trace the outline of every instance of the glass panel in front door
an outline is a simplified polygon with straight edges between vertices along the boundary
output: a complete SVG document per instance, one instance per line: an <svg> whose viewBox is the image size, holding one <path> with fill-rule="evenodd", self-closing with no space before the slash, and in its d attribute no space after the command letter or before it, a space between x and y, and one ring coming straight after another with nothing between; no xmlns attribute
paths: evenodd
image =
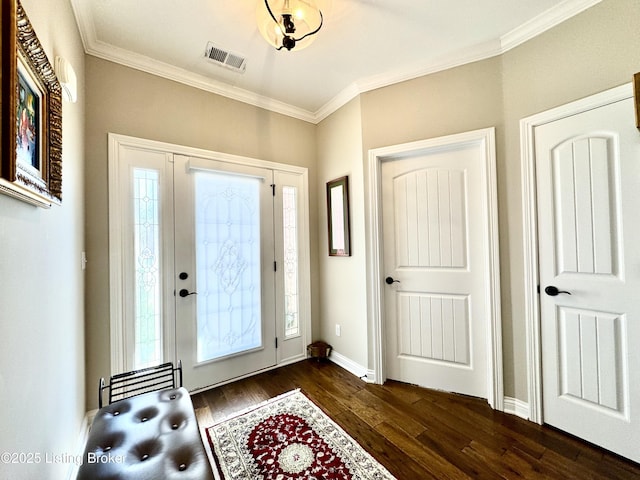
<svg viewBox="0 0 640 480"><path fill-rule="evenodd" d="M284 185L282 189L282 213L283 239L282 244L284 263L284 316L285 320L284 331L286 338L293 337L300 334L299 302L299 268L298 261L299 257L298 236L298 226L297 187Z"/></svg>
<svg viewBox="0 0 640 480"><path fill-rule="evenodd" d="M260 187L262 179L246 176L211 171L195 173L195 233L197 312L197 362L205 362L262 347L261 293Z"/></svg>
<svg viewBox="0 0 640 480"><path fill-rule="evenodd" d="M132 204L133 216L134 302L134 358L133 369L139 369L161 363L163 358L162 299L162 280L161 222L160 175L158 170L139 168L131 169L133 192Z"/></svg>

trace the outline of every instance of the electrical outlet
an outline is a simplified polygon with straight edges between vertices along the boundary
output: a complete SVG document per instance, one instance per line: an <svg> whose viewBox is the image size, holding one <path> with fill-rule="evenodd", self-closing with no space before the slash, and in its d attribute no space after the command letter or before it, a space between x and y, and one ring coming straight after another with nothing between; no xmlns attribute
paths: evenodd
<svg viewBox="0 0 640 480"><path fill-rule="evenodd" d="M335 329L335 333L337 337L341 336L341 326L338 324L336 324Z"/></svg>

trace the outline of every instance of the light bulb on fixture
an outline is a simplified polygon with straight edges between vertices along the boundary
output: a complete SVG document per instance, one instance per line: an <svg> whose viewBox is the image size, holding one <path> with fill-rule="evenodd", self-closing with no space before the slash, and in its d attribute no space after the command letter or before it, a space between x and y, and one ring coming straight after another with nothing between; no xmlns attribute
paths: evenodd
<svg viewBox="0 0 640 480"><path fill-rule="evenodd" d="M260 1L257 8L257 15L259 31L268 42L277 49L298 50L305 48L315 40L315 34L321 29L323 22L323 15L314 0L264 0L264 6Z"/></svg>

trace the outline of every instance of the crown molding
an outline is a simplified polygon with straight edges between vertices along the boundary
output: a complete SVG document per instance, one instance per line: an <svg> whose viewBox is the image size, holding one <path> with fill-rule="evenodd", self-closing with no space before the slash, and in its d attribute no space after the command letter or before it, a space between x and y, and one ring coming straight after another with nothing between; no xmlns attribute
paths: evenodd
<svg viewBox="0 0 640 480"><path fill-rule="evenodd" d="M98 40L94 24L85 2L81 0L71 0L72 7L80 33L85 53L106 60L203 90L277 113L312 123L316 123L315 115L307 110L218 81L151 58L122 49Z"/></svg>
<svg viewBox="0 0 640 480"><path fill-rule="evenodd" d="M354 82L313 114L317 124L357 96L364 93L445 70L496 56L502 53L499 40L495 40L457 51L445 57L427 64L418 64L410 68L390 72L365 78Z"/></svg>
<svg viewBox="0 0 640 480"><path fill-rule="evenodd" d="M367 92L452 68L500 55L545 32L572 17L601 2L601 0L566 0L497 39L454 52L447 56L430 62L358 80L348 86L314 112L209 78L102 42L97 39L96 30L84 0L70 0L76 19L84 48L87 54L171 80L277 113L315 124L319 123L357 96Z"/></svg>
<svg viewBox="0 0 640 480"><path fill-rule="evenodd" d="M154 75L158 76L238 101L308 122L315 123L315 117L311 112L277 100L209 78L157 60L97 41L85 53Z"/></svg>
<svg viewBox="0 0 640 480"><path fill-rule="evenodd" d="M356 83L352 83L340 92L315 112L313 114L314 119L313 123L317 124L361 94L362 92Z"/></svg>
<svg viewBox="0 0 640 480"><path fill-rule="evenodd" d="M565 0L565 1L512 30L501 37L502 54L545 32L602 1L603 0Z"/></svg>
<svg viewBox="0 0 640 480"><path fill-rule="evenodd" d="M314 114L316 124L350 101L356 96L373 90L478 61L500 55L541 34L602 1L603 0L567 0L541 14L504 35L498 40L491 41L458 51L444 58L425 65L419 65L412 68L390 72L360 80L343 90Z"/></svg>
<svg viewBox="0 0 640 480"><path fill-rule="evenodd" d="M455 51L431 62L427 64L417 64L412 68L408 68L401 71L396 71L368 78L357 82L362 93L394 84L399 83L467 64L493 57L501 54L501 43L497 40L491 40L471 47Z"/></svg>

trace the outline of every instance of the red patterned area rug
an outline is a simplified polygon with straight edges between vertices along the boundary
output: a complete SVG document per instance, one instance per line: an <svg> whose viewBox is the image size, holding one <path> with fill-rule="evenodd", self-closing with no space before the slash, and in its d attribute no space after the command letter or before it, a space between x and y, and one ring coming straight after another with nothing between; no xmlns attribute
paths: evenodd
<svg viewBox="0 0 640 480"><path fill-rule="evenodd" d="M320 409L299 391L295 390L248 409L207 428L207 433L220 470L226 480L349 480L394 480L393 476Z"/></svg>

